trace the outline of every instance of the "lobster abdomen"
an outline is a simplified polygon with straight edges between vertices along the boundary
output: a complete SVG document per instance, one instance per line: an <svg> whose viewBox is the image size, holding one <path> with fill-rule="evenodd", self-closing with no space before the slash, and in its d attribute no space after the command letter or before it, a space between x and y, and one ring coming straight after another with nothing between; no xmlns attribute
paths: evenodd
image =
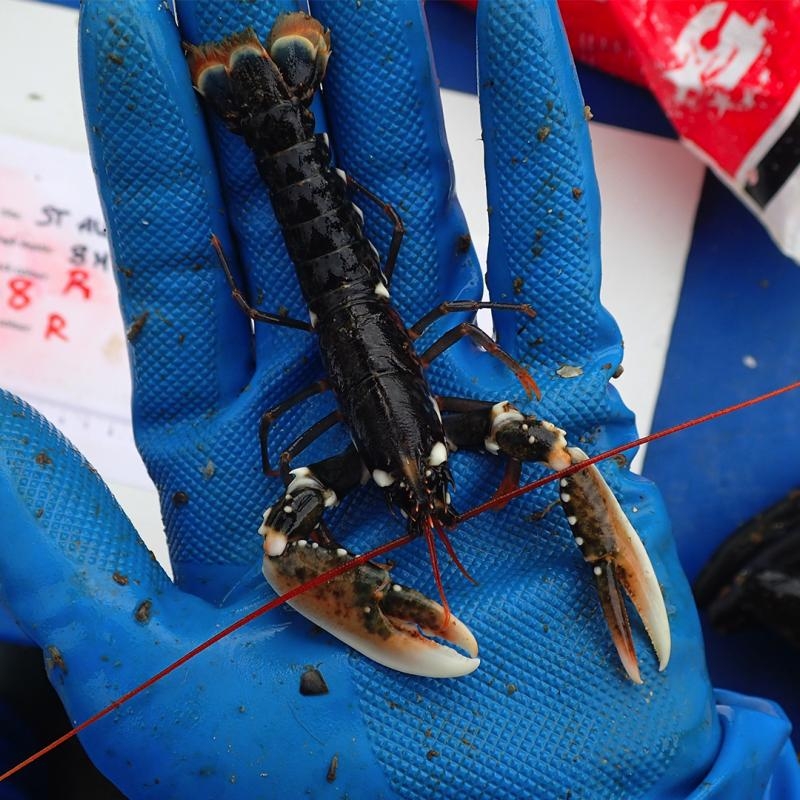
<svg viewBox="0 0 800 800"><path fill-rule="evenodd" d="M329 381L356 446L367 467L393 475L405 474L416 482L436 445L445 441L444 428L419 360L402 320L392 306L377 253L364 234L362 213L350 200L345 174L332 166L327 136L314 134L315 117L307 106L322 76L308 65L321 62L308 40L293 42L294 51L287 61L292 72L306 72L310 76L299 81L294 74L286 77L251 29L212 46L190 49L194 82L231 130L243 136L254 155L259 172L266 184L316 332ZM281 46L274 29L269 41L285 56Z"/></svg>

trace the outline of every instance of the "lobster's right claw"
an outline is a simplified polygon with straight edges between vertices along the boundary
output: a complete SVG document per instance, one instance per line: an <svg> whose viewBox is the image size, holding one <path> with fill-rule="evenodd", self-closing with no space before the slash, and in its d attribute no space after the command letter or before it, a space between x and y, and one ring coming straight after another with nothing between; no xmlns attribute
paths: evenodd
<svg viewBox="0 0 800 800"><path fill-rule="evenodd" d="M479 665L477 642L469 629L452 614L447 614L442 606L419 592L393 582L387 569L375 563L367 562L289 601L290 605L305 617L364 655L385 666L409 674L438 678L464 676L474 671ZM279 549L270 539L270 530L265 532L265 553L262 570L266 579L275 591L281 594L353 558L347 551L337 545L301 539L289 541L280 555L269 555ZM468 653L470 658L434 640L432 636L445 640Z"/></svg>
<svg viewBox="0 0 800 800"><path fill-rule="evenodd" d="M636 684L642 682L622 589L627 593L640 616L656 653L660 672L666 667L670 657L671 644L670 631L663 595L648 555L640 539L599 471L593 465L561 480L560 495L572 532L585 560L592 565L601 604L611 636L627 674ZM573 464L586 460L587 456L579 448L566 448Z"/></svg>

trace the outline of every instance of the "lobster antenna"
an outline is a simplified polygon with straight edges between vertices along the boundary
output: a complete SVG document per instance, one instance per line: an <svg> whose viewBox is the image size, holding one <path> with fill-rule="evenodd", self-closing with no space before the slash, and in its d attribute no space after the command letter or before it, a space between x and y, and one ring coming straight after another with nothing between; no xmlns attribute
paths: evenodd
<svg viewBox="0 0 800 800"><path fill-rule="evenodd" d="M435 542L432 529L432 521L429 515L423 522L423 532L427 547L430 561L435 583L441 600L444 611L444 618L442 627L445 628L449 626L451 617L451 611L442 582Z"/></svg>
<svg viewBox="0 0 800 800"><path fill-rule="evenodd" d="M478 582L469 572L463 564L457 554L449 538L442 525L436 523L435 527L437 534L444 545L451 559L455 565L468 581L477 586Z"/></svg>

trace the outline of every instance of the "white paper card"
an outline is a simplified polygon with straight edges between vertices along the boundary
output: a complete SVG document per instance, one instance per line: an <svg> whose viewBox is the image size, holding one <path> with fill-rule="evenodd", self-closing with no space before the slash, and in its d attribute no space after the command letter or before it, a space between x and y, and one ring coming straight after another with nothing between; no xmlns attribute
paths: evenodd
<svg viewBox="0 0 800 800"><path fill-rule="evenodd" d="M80 449L107 480L143 488L151 485L133 443L130 419L130 381L125 334L119 310L107 240L88 155L0 134L0 356L2 385L39 409Z"/></svg>

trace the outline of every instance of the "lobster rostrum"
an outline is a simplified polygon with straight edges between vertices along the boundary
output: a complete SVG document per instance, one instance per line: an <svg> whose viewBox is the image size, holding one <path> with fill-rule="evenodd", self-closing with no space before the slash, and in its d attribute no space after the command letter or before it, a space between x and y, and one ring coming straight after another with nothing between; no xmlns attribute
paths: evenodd
<svg viewBox="0 0 800 800"><path fill-rule="evenodd" d="M460 323L418 355L413 343L432 323L452 312L492 308L535 315L530 306L463 301L442 304L408 328L390 303L391 276L403 233L403 223L391 207L332 165L327 136L315 133L315 117L308 107L323 77L330 52L330 32L306 13L280 15L263 45L251 28L217 43L186 47L194 84L228 129L244 137L266 184L309 311L310 323L255 309L247 303L215 241L234 298L253 320L315 332L327 377L268 410L262 418L261 439L265 471L270 472L266 436L276 418L304 399L331 389L339 407L290 444L280 458L285 494L266 510L259 531L264 539L263 574L276 592L283 593L354 557L330 535L323 521L324 511L371 478L408 521L408 533L426 538L442 604L394 581L387 566L368 562L290 601L298 612L365 655L396 670L424 676L452 677L470 674L479 664L477 643L470 630L449 611L439 577L435 544L438 537L461 568L444 531L460 519L451 503L452 477L447 458L457 449L483 450L508 457L512 477L522 461L538 461L557 471L581 463L587 455L567 444L565 432L551 423L521 412L510 403L434 396L423 372L430 362L465 335L510 367L530 397L539 390L524 368L472 323ZM632 681L641 682L623 591L627 593L643 621L663 671L670 656L670 631L661 590L643 545L599 471L592 465L560 480L559 497L577 545L592 568L605 617L624 668ZM380 205L395 226L392 244L384 265L363 230L363 215L349 197L354 190ZM347 425L353 442L343 452L300 468L290 469L291 460L318 436L340 421Z"/></svg>

